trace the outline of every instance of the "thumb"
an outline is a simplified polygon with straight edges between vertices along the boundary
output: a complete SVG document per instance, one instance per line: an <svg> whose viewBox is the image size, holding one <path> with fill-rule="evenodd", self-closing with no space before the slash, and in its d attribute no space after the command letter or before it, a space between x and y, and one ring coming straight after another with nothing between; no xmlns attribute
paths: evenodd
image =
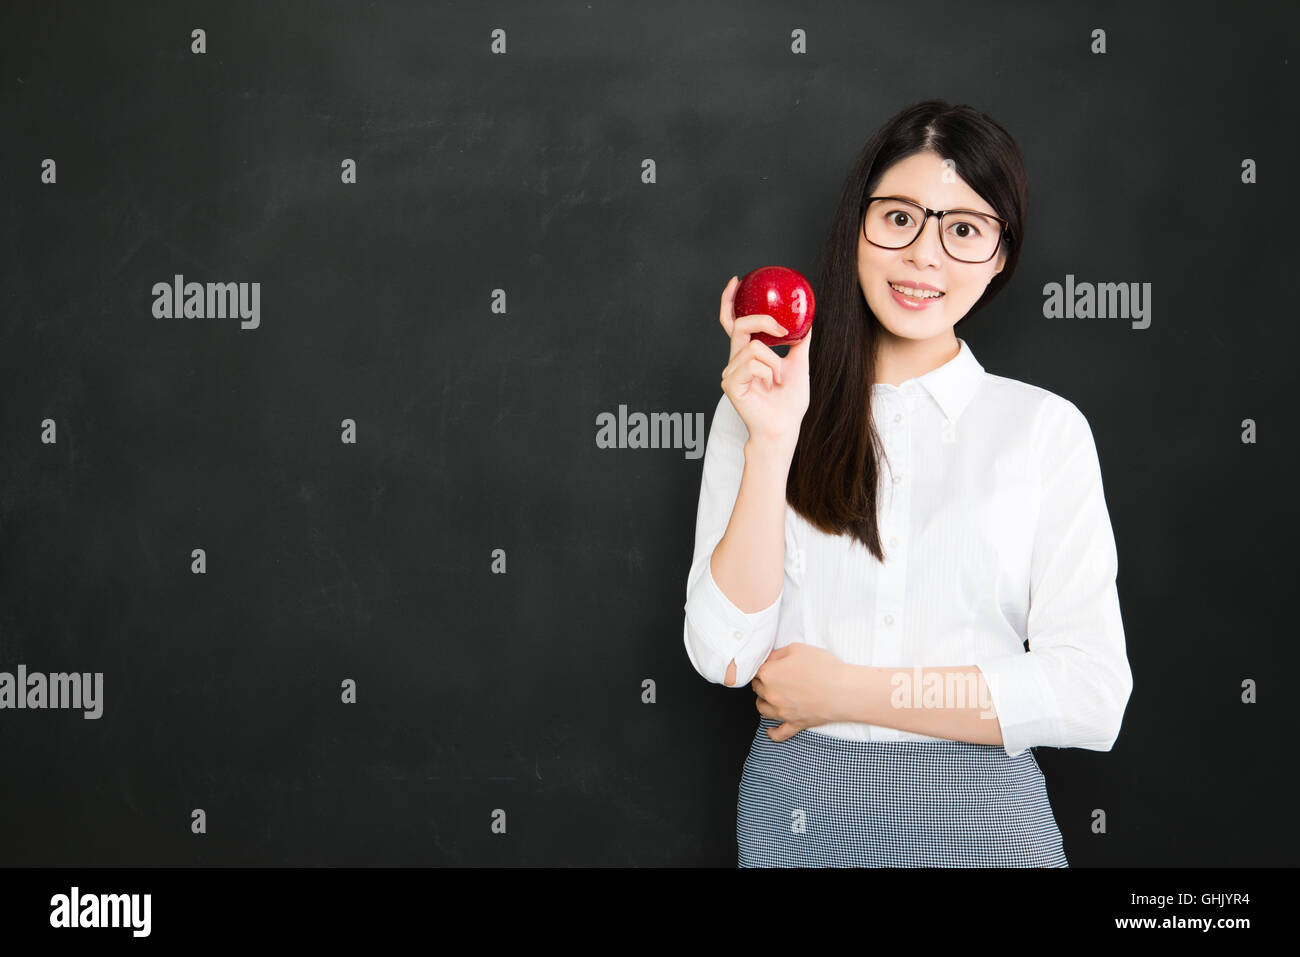
<svg viewBox="0 0 1300 957"><path fill-rule="evenodd" d="M791 725L790 722L782 722L778 727L767 729L767 733L770 739L777 743L783 742L798 733L798 729Z"/></svg>
<svg viewBox="0 0 1300 957"><path fill-rule="evenodd" d="M806 362L813 333L811 325L804 337L797 342L792 344L788 356L793 356L798 362Z"/></svg>

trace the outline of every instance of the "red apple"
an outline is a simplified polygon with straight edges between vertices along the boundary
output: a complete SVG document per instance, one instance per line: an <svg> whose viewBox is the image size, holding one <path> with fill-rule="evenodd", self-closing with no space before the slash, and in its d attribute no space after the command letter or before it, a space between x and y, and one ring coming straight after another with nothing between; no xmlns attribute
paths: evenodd
<svg viewBox="0 0 1300 957"><path fill-rule="evenodd" d="M805 277L795 270L780 266L765 266L752 271L740 279L733 301L733 311L736 318L754 314L767 314L788 331L784 338L764 332L753 333L751 337L769 346L790 344L801 340L806 336L814 318L815 304L813 290Z"/></svg>

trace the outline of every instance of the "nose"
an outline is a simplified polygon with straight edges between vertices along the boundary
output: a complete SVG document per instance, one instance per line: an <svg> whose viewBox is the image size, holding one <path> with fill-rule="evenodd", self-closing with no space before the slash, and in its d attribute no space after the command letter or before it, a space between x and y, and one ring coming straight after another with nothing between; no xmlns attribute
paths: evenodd
<svg viewBox="0 0 1300 957"><path fill-rule="evenodd" d="M934 265L939 265L942 261L944 251L942 246L939 217L930 216L919 236L905 250L906 258L910 261L919 269Z"/></svg>

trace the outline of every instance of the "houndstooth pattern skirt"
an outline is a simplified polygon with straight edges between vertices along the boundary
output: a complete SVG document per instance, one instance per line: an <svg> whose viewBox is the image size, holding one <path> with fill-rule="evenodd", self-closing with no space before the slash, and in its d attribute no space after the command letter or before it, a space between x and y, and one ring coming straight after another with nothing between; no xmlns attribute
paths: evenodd
<svg viewBox="0 0 1300 957"><path fill-rule="evenodd" d="M781 723L761 715L743 771L738 797L737 834L740 867L813 866L874 867L1069 867L1042 775L1031 749L1010 758L1001 746L952 741L849 741L806 730L781 743L772 742L765 732Z"/></svg>

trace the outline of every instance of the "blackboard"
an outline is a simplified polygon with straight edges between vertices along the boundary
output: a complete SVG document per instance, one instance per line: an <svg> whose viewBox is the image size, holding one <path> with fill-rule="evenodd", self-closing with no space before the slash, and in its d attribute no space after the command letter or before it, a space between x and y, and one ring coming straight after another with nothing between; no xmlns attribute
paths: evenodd
<svg viewBox="0 0 1300 957"><path fill-rule="evenodd" d="M70 710L0 710L0 818L9 823L0 862L15 865L293 864L734 865L736 785L755 718L752 693L708 684L682 650L682 610L702 461L688 448L601 447L600 415L667 413L708 424L727 350L715 309L728 277L774 262L812 274L846 167L870 131L904 104L937 95L985 109L1017 137L1031 172L1031 224L1018 274L995 304L962 327L987 370L1060 392L1086 412L1096 435L1120 557L1119 584L1136 683L1119 748L1040 755L1073 865L1280 863L1294 860L1295 834L1276 830L1288 796L1274 767L1290 738L1285 677L1297 662L1288 617L1296 327L1289 298L1294 188L1294 8L1240 3L1228 25L1210 3L1131 8L943 3L927 9L921 31L907 5L662 4L26 4L3 13L4 241L0 520L0 670L103 674L101 717ZM1151 283L1151 324L1043 316L1046 286L1077 281ZM258 315L187 315L158 285L228 283ZM1104 840L1089 832L1090 812L1103 807L1113 826ZM1240 702L1245 679L1260 682L1258 704Z"/></svg>

